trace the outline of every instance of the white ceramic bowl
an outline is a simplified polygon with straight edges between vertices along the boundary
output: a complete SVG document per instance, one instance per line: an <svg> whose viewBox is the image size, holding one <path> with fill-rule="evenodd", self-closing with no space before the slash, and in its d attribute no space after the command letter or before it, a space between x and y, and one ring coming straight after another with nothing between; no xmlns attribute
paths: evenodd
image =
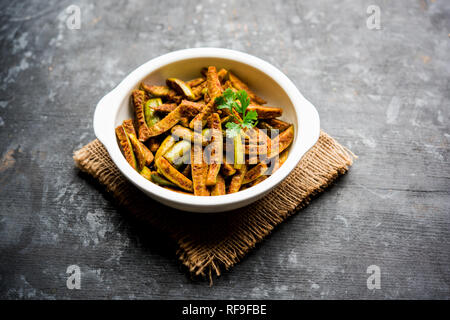
<svg viewBox="0 0 450 320"><path fill-rule="evenodd" d="M320 133L320 122L318 114L314 106L302 96L293 83L280 71L272 65L258 58L238 51L216 48L196 48L172 52L146 62L131 73L114 89L102 98L97 105L94 116L94 128L96 136L106 148L111 158L123 175L146 194L152 198L174 208L186 211L201 212L222 212L245 206L261 198L282 181L296 166L302 157L317 141ZM202 197L177 193L163 188L145 179L128 164L121 152L115 136L115 127L121 124L123 120L135 117L130 102L130 94L145 78L149 83L164 84L167 77L175 77L188 80L198 77L201 68L210 65L231 70L261 97L268 101L267 105L282 107L283 111L282 119L294 124L295 136L286 161L276 172L267 179L253 187L233 194L220 196Z"/></svg>

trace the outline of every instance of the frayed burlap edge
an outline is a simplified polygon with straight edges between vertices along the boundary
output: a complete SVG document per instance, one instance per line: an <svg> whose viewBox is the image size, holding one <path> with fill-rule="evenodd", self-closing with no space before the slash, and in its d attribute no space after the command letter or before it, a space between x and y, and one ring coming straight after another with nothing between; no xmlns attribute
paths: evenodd
<svg viewBox="0 0 450 320"><path fill-rule="evenodd" d="M111 193L121 206L138 218L147 221L155 227L167 233L178 245L177 256L193 275L207 275L212 280L212 274L220 275L222 270L228 270L238 262L279 224L298 210L306 206L313 197L324 190L340 175L345 174L356 156L322 130L318 142L307 152L298 165L288 177L266 196L249 206L230 212L218 214L191 214L170 209L154 202L125 179L110 158L106 150L99 141L95 140L74 153L75 163L81 170L91 175Z"/></svg>

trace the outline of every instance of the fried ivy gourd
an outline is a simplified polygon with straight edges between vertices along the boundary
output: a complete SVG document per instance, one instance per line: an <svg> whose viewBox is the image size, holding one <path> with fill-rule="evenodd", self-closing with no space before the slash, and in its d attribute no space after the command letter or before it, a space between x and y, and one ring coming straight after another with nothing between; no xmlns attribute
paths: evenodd
<svg viewBox="0 0 450 320"><path fill-rule="evenodd" d="M125 120L115 130L118 143L126 161L147 180L171 191L200 196L216 196L234 193L250 188L263 181L277 170L288 158L288 149L294 138L294 125L276 118L283 116L283 108L265 105L266 101L249 88L235 73L222 68L218 71L213 65L199 71L199 77L187 81L174 77L168 78L165 85L142 82L140 87L131 93L131 101L136 118Z"/></svg>

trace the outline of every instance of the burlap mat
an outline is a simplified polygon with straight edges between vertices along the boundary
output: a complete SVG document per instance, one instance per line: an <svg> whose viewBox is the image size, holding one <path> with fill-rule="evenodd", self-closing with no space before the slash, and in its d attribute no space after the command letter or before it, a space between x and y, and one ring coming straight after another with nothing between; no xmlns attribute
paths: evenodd
<svg viewBox="0 0 450 320"><path fill-rule="evenodd" d="M244 208L224 213L205 214L181 212L158 203L146 196L123 177L110 158L106 150L98 140L93 141L74 153L75 163L81 170L91 175L101 183L127 211L167 234L178 244L177 254L181 262L195 275L207 275L211 279L212 274L220 275L221 270L227 270L241 259L279 224L299 209L307 205L311 198L326 188L340 175L346 173L355 156L322 130L318 142L302 159L297 167L281 184L262 199Z"/></svg>

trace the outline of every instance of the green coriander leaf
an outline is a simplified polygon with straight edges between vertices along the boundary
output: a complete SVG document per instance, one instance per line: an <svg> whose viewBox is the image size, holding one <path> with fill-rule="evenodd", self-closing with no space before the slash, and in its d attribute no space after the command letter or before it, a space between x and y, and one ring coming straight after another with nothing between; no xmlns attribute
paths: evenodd
<svg viewBox="0 0 450 320"><path fill-rule="evenodd" d="M226 132L227 137L232 138L236 136L240 133L241 128L240 124L239 124L232 122L227 122L225 126L226 126L227 129Z"/></svg>
<svg viewBox="0 0 450 320"><path fill-rule="evenodd" d="M215 99L215 103L218 107L219 108L221 107L224 108L221 106L225 104L225 98L222 96L217 97Z"/></svg>
<svg viewBox="0 0 450 320"><path fill-rule="evenodd" d="M244 90L238 91L240 92L235 93L235 100L238 100L236 101L235 102L235 108L237 112L242 114L243 115L245 114L245 110L247 106L246 103L246 98L247 94Z"/></svg>
<svg viewBox="0 0 450 320"><path fill-rule="evenodd" d="M217 108L220 109L227 109L231 110L232 108L232 106L228 104L222 103L224 104L217 105Z"/></svg>
<svg viewBox="0 0 450 320"><path fill-rule="evenodd" d="M231 104L232 108L234 108L238 113L242 113L241 110L240 104L238 102L234 101Z"/></svg>
<svg viewBox="0 0 450 320"><path fill-rule="evenodd" d="M217 105L217 108L220 109L227 109L231 111L233 107L232 103L229 103L225 101L225 102L222 103Z"/></svg>
<svg viewBox="0 0 450 320"><path fill-rule="evenodd" d="M234 122L227 122L226 124L226 128L231 130L240 129L240 125Z"/></svg>
<svg viewBox="0 0 450 320"><path fill-rule="evenodd" d="M235 99L235 95L234 91L230 88L228 88L222 93L222 97L223 97L227 100L233 100Z"/></svg>
<svg viewBox="0 0 450 320"><path fill-rule="evenodd" d="M243 111L240 103L236 102L234 102L234 108L239 114L243 114Z"/></svg>
<svg viewBox="0 0 450 320"><path fill-rule="evenodd" d="M251 129L257 125L258 121L254 122L243 123L242 126L244 128Z"/></svg>
<svg viewBox="0 0 450 320"><path fill-rule="evenodd" d="M231 112L232 110L235 99L235 95L233 91L229 88L223 92L222 96L216 98L215 102L217 106L218 109L229 109Z"/></svg>
<svg viewBox="0 0 450 320"><path fill-rule="evenodd" d="M215 102L218 109L228 109L231 115L231 119L235 122L227 122L225 126L228 130L227 131L227 136L231 138L235 137L239 133L242 128L246 128L250 129L256 126L258 117L257 112L253 110L249 112L246 112L247 108L250 104L250 100L246 91L242 90L235 92L229 88L223 92L221 96L216 98ZM242 119L238 119L233 113L233 109L235 109L237 113L241 114ZM238 123L235 121L238 120Z"/></svg>
<svg viewBox="0 0 450 320"><path fill-rule="evenodd" d="M257 125L257 120L258 116L256 111L254 110L247 112L244 117L242 127L250 129Z"/></svg>
<svg viewBox="0 0 450 320"><path fill-rule="evenodd" d="M248 112L247 113L245 117L246 120L256 120L258 119L258 115L256 111L254 110L252 110Z"/></svg>
<svg viewBox="0 0 450 320"><path fill-rule="evenodd" d="M250 103L250 99L249 99L246 91L244 90L240 90L236 95L236 97L239 101L241 105L242 109L241 113L244 114L246 109Z"/></svg>

